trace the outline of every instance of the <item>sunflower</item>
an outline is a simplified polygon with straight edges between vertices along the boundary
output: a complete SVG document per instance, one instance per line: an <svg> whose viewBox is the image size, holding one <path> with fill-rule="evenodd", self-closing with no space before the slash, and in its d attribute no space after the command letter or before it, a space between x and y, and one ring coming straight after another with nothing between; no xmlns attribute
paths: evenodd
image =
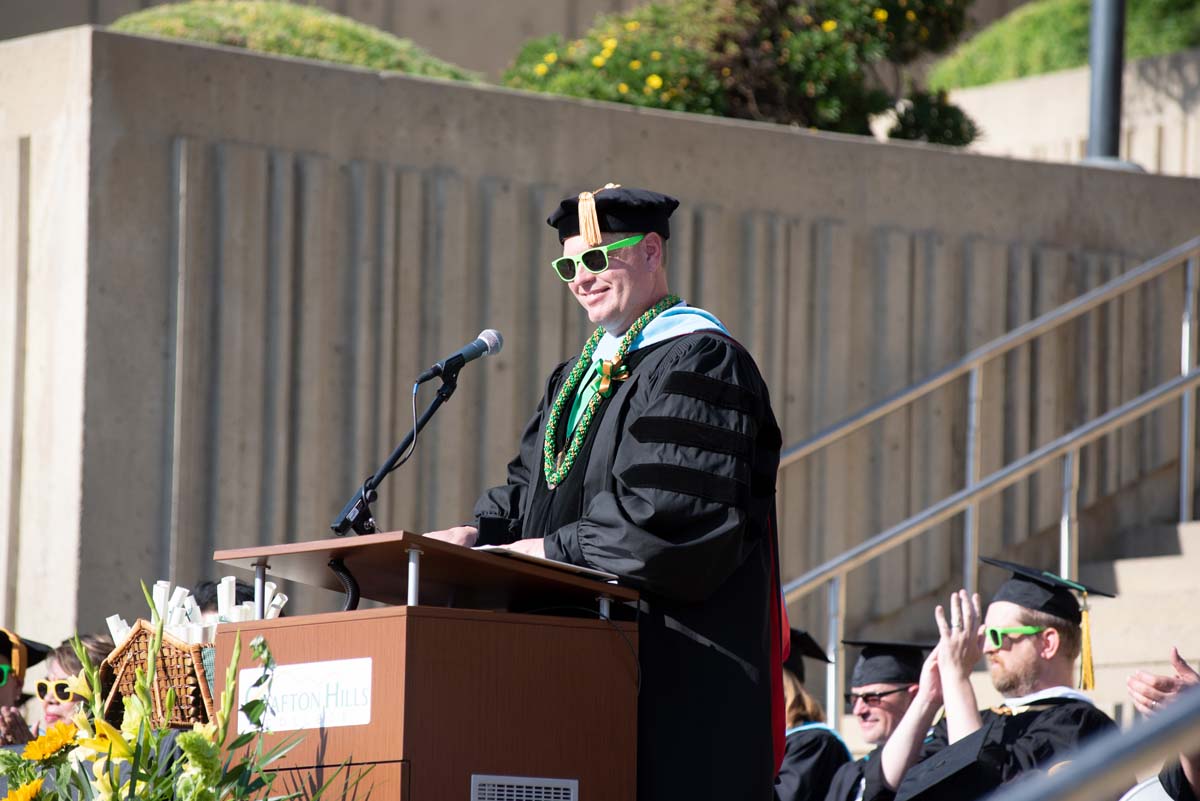
<svg viewBox="0 0 1200 801"><path fill-rule="evenodd" d="M24 759L34 761L42 761L47 760L56 755L63 748L73 743L77 730L75 724L63 721L55 724L43 735L27 744L22 755Z"/></svg>
<svg viewBox="0 0 1200 801"><path fill-rule="evenodd" d="M21 787L11 791L6 795L3 801L33 801L39 794L43 783L43 779L36 779Z"/></svg>

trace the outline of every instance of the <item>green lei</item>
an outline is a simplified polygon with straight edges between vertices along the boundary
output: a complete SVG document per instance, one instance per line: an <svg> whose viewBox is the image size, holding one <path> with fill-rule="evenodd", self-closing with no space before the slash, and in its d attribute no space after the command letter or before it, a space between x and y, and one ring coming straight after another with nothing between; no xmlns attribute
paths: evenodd
<svg viewBox="0 0 1200 801"><path fill-rule="evenodd" d="M555 449L558 427L563 411L572 400L585 372L589 369L594 352L605 332L603 327L597 328L585 345L581 354L552 405L546 428L544 444L544 475L549 489L553 490L560 484L571 468L580 451L596 410L602 401L614 391L614 382L628 378L628 367L622 363L632 343L649 323L664 311L680 302L679 296L669 294L640 316L629 328L621 340L612 361L604 361L601 366L600 387L590 400L582 414L567 448L556 456Z"/></svg>

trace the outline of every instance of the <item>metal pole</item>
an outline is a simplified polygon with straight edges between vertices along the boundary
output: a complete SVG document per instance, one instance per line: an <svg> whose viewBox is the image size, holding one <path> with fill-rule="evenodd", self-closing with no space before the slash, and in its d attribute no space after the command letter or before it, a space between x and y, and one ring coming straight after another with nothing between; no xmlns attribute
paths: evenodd
<svg viewBox="0 0 1200 801"><path fill-rule="evenodd" d="M1091 70L1088 158L1113 159L1118 158L1121 115L1125 0L1093 0L1091 9L1089 62Z"/></svg>
<svg viewBox="0 0 1200 801"><path fill-rule="evenodd" d="M418 548L411 548L407 551L408 555L408 569L407 606L415 606L419 604L419 568L421 552Z"/></svg>
<svg viewBox="0 0 1200 801"><path fill-rule="evenodd" d="M255 620L263 620L265 617L265 577L267 566L265 562L261 561L255 565L254 597L255 607Z"/></svg>
<svg viewBox="0 0 1200 801"><path fill-rule="evenodd" d="M836 731L840 721L842 705L841 690L844 659L844 647L841 642L845 602L845 592L844 577L836 574L828 583L827 608L827 650L831 661L827 666L826 689L826 710L827 724Z"/></svg>
<svg viewBox="0 0 1200 801"><path fill-rule="evenodd" d="M1075 581L1078 577L1078 534L1077 517L1079 474L1079 450L1072 450L1064 454L1062 507L1060 521L1060 575L1064 578Z"/></svg>
<svg viewBox="0 0 1200 801"><path fill-rule="evenodd" d="M598 596L599 617L602 619L611 619L611 601L610 597L606 595Z"/></svg>
<svg viewBox="0 0 1200 801"><path fill-rule="evenodd" d="M977 364L971 368L969 379L968 410L968 423L966 435L966 489L970 491L979 480L981 463L981 441L982 365ZM963 585L969 594L974 594L978 588L978 558L979 554L978 503L972 503L966 508L964 520L963 565Z"/></svg>
<svg viewBox="0 0 1200 801"><path fill-rule="evenodd" d="M1192 495L1194 487L1193 471L1195 447L1195 410L1196 392L1189 389L1181 398L1180 449L1179 519L1181 523L1193 521ZM1181 373L1186 374L1192 370L1194 363L1193 351L1195 343L1194 329L1197 275L1200 260L1194 255L1187 261L1185 296L1181 338Z"/></svg>

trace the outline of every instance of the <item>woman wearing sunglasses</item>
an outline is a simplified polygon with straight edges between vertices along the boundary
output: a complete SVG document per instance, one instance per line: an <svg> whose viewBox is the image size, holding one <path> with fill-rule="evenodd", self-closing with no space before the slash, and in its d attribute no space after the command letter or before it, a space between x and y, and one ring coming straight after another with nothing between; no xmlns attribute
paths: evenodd
<svg viewBox="0 0 1200 801"><path fill-rule="evenodd" d="M78 675L83 667L71 643L68 639L51 652L47 658L46 677L36 682L36 693L42 704L42 720L39 726L39 734L43 733L56 723L70 721L81 698L71 692L68 680ZM113 642L108 635L87 635L80 638L91 662L96 666L113 651Z"/></svg>

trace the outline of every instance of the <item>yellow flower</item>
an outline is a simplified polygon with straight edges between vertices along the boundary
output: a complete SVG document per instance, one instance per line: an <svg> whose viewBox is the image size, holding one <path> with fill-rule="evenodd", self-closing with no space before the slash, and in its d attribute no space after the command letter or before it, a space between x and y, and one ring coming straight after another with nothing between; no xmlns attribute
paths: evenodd
<svg viewBox="0 0 1200 801"><path fill-rule="evenodd" d="M663 92L660 96L661 102L668 102L672 96L670 92Z"/></svg>
<svg viewBox="0 0 1200 801"><path fill-rule="evenodd" d="M78 675L71 676L66 679L68 686L72 693L81 697L86 700L91 700L92 696L92 689L85 670L81 670Z"/></svg>
<svg viewBox="0 0 1200 801"><path fill-rule="evenodd" d="M910 9L905 12L905 16L908 21L911 22L915 21L917 17L916 13Z"/></svg>
<svg viewBox="0 0 1200 801"><path fill-rule="evenodd" d="M821 25L822 30L826 32L832 32L836 30L838 26L837 20L825 20Z"/></svg>
<svg viewBox="0 0 1200 801"><path fill-rule="evenodd" d="M732 71L730 67L723 67L721 71L723 77L729 77Z"/></svg>
<svg viewBox="0 0 1200 801"><path fill-rule="evenodd" d="M878 8L873 11L873 16L876 21L881 22L886 22L888 18L888 13L886 9Z"/></svg>
<svg viewBox="0 0 1200 801"><path fill-rule="evenodd" d="M595 68L599 68L603 67L606 62L606 58L600 55L597 55L592 58L591 63Z"/></svg>
<svg viewBox="0 0 1200 801"><path fill-rule="evenodd" d="M651 52L650 56L651 60L656 61L661 60L662 56L660 51L655 50Z"/></svg>
<svg viewBox="0 0 1200 801"><path fill-rule="evenodd" d="M21 787L11 791L6 796L4 801L31 801L37 797L40 792L44 780L39 778Z"/></svg>
<svg viewBox="0 0 1200 801"><path fill-rule="evenodd" d="M96 737L81 740L80 744L102 756L108 755L110 751L113 759L129 759L135 754L121 733L101 718L96 718L94 722L96 727Z"/></svg>
<svg viewBox="0 0 1200 801"><path fill-rule="evenodd" d="M617 88L619 93L623 95L628 93L629 89L628 85L622 81Z"/></svg>
<svg viewBox="0 0 1200 801"><path fill-rule="evenodd" d="M548 66L544 63L539 63L534 67L534 71L537 76L543 76L547 74L549 70Z"/></svg>
<svg viewBox="0 0 1200 801"><path fill-rule="evenodd" d="M43 761L52 757L65 747L73 743L77 731L75 725L64 721L54 724L46 733L27 744L22 755L24 759L34 761Z"/></svg>
<svg viewBox="0 0 1200 801"><path fill-rule="evenodd" d="M639 60L635 59L629 62L629 66L631 70L637 71L641 69L643 63Z"/></svg>
<svg viewBox="0 0 1200 801"><path fill-rule="evenodd" d="M602 43L604 49L609 50L614 50L618 45L618 39L611 37L606 39Z"/></svg>
<svg viewBox="0 0 1200 801"><path fill-rule="evenodd" d="M551 51L546 53L543 57L543 61L548 64L554 64L558 59L558 55L556 51Z"/></svg>
<svg viewBox="0 0 1200 801"><path fill-rule="evenodd" d="M663 83L663 79L657 74L651 74L646 79L646 84L650 89L656 90L662 87Z"/></svg>
<svg viewBox="0 0 1200 801"><path fill-rule="evenodd" d="M624 26L627 31L632 32L637 31L640 27L640 22L635 20L631 20L626 22Z"/></svg>

